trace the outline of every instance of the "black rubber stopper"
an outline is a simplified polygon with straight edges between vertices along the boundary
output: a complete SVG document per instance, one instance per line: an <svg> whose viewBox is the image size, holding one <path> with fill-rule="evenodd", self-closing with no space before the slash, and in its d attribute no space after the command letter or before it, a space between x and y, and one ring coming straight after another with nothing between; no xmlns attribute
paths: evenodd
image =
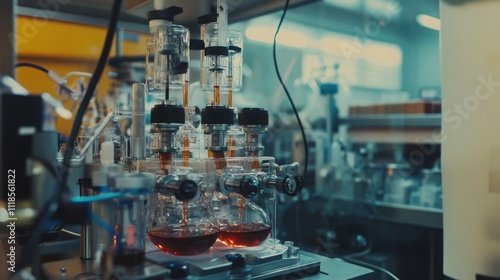
<svg viewBox="0 0 500 280"><path fill-rule="evenodd" d="M204 124L224 124L233 125L234 123L234 112L232 108L221 106L210 106L202 109L201 119L201 123Z"/></svg>
<svg viewBox="0 0 500 280"><path fill-rule="evenodd" d="M189 269L187 264L186 263L171 261L173 262L168 262L162 265L166 268L170 270L170 279L181 279L185 278L189 276Z"/></svg>
<svg viewBox="0 0 500 280"><path fill-rule="evenodd" d="M188 201L192 199L196 196L197 192L197 183L191 180L185 180L180 184L179 189L175 191L175 197L181 201Z"/></svg>
<svg viewBox="0 0 500 280"><path fill-rule="evenodd" d="M211 14L204 15L197 18L197 24L199 25L206 24L210 23L215 22L217 21L218 15L217 13L209 13Z"/></svg>
<svg viewBox="0 0 500 280"><path fill-rule="evenodd" d="M158 104L154 106L151 110L151 123L165 123L169 124L174 123L183 124L185 121L185 112L183 106Z"/></svg>
<svg viewBox="0 0 500 280"><path fill-rule="evenodd" d="M181 14L183 11L182 7L172 6L168 8L163 10L152 10L147 13L147 17L149 21L158 19L170 21L173 21L174 17L175 16Z"/></svg>
<svg viewBox="0 0 500 280"><path fill-rule="evenodd" d="M228 56L229 54L229 48L225 46L213 46L211 47L205 47L205 48L204 52L205 56Z"/></svg>
<svg viewBox="0 0 500 280"><path fill-rule="evenodd" d="M238 112L238 124L241 125L268 125L269 123L269 118L268 111L264 109L260 108L244 108Z"/></svg>
<svg viewBox="0 0 500 280"><path fill-rule="evenodd" d="M236 46L229 46L228 48L232 55L236 53L239 53L243 50L240 47Z"/></svg>

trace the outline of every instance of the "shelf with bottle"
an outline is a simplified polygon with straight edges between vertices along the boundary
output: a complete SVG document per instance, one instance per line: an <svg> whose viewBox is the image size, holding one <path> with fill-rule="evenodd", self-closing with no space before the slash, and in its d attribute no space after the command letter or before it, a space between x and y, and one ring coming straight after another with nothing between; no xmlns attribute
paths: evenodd
<svg viewBox="0 0 500 280"><path fill-rule="evenodd" d="M346 117L339 120L341 126L345 126L346 139L352 142L359 143L367 142L378 143L390 143L394 144L415 143L440 144L441 140L441 114L387 114L385 115L358 115Z"/></svg>

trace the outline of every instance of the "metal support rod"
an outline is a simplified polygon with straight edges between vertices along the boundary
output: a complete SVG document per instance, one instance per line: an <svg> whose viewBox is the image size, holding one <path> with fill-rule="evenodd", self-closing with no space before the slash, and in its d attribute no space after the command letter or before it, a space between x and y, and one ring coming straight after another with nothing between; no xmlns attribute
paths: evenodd
<svg viewBox="0 0 500 280"><path fill-rule="evenodd" d="M0 2L0 36L3 40L0 40L0 74L10 76L15 78L15 71L14 66L16 59L16 41L17 37L16 30L16 16L17 0L5 0Z"/></svg>
<svg viewBox="0 0 500 280"><path fill-rule="evenodd" d="M80 258L83 260L88 260L92 259L92 225L90 222L86 222L81 225L80 246ZM80 196L88 196L93 195L91 188L91 180L87 178L82 178L84 179L79 179L80 189Z"/></svg>
<svg viewBox="0 0 500 280"><path fill-rule="evenodd" d="M134 83L132 86L132 124L131 147L131 156L136 159L141 160L145 159L146 154L145 147L146 143L145 142L145 85L140 83Z"/></svg>
<svg viewBox="0 0 500 280"><path fill-rule="evenodd" d="M123 48L125 32L123 28L117 28L116 31L116 43L115 45L116 57L121 57L123 54Z"/></svg>

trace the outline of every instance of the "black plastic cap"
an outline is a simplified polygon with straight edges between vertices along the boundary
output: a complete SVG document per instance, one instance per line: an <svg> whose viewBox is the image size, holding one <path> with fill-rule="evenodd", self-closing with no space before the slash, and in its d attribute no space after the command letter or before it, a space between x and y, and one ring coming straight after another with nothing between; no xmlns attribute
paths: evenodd
<svg viewBox="0 0 500 280"><path fill-rule="evenodd" d="M220 106L210 106L202 109L201 118L201 124L224 124L233 125L235 116L233 109L228 107Z"/></svg>
<svg viewBox="0 0 500 280"><path fill-rule="evenodd" d="M232 263L232 268L242 268L246 267L246 262L244 257L240 254L228 254L227 256L226 254L226 259Z"/></svg>
<svg viewBox="0 0 500 280"><path fill-rule="evenodd" d="M238 124L241 125L262 125L267 126L269 123L269 115L267 110L260 108L244 108L238 112Z"/></svg>
<svg viewBox="0 0 500 280"><path fill-rule="evenodd" d="M218 16L218 14L216 13L209 13L211 14L204 15L197 18L197 21L198 25L206 24L214 22L217 22Z"/></svg>
<svg viewBox="0 0 500 280"><path fill-rule="evenodd" d="M200 39L190 39L190 44L189 49L192 50L203 50L205 47L204 41Z"/></svg>
<svg viewBox="0 0 500 280"><path fill-rule="evenodd" d="M158 104L154 106L151 110L151 123L152 123L183 124L185 121L185 112L182 106Z"/></svg>
<svg viewBox="0 0 500 280"><path fill-rule="evenodd" d="M175 197L181 201L188 201L192 199L196 196L197 192L197 183L191 180L183 180L178 189L175 192Z"/></svg>
<svg viewBox="0 0 500 280"><path fill-rule="evenodd" d="M241 181L240 184L240 189L241 195L242 195L246 198L252 197L256 195L259 191L260 189L260 185L258 179L253 176L244 176Z"/></svg>
<svg viewBox="0 0 500 280"><path fill-rule="evenodd" d="M211 47L206 47L204 51L205 56L228 56L229 54L229 48L225 46L215 46Z"/></svg>
<svg viewBox="0 0 500 280"><path fill-rule="evenodd" d="M189 275L189 269L187 264L182 262L178 262L172 261L173 262L168 262L162 265L166 268L170 270L170 279L180 279L187 278Z"/></svg>
<svg viewBox="0 0 500 280"><path fill-rule="evenodd" d="M173 21L174 17L175 16L180 14L183 13L183 9L180 7L174 6L172 6L168 8L163 10L152 10L147 13L147 17L149 21L158 19L170 21Z"/></svg>
<svg viewBox="0 0 500 280"><path fill-rule="evenodd" d="M233 55L237 53L240 53L242 51L241 47L235 46L229 46L228 49L229 47L229 51L231 55Z"/></svg>
<svg viewBox="0 0 500 280"><path fill-rule="evenodd" d="M144 63L145 59L146 59L146 55L140 55L136 56L117 56L109 58L108 63L111 66L115 68L119 68L128 63Z"/></svg>

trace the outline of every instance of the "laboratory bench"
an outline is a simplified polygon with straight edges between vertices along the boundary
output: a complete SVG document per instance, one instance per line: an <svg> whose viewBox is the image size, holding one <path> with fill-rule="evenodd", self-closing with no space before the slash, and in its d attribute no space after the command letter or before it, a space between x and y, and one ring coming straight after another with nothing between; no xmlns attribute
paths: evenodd
<svg viewBox="0 0 500 280"><path fill-rule="evenodd" d="M288 258L285 253L283 259L277 258L267 253L259 255L260 249L245 248L249 265L253 270L252 277L244 279L309 279L313 280L358 279L363 280L378 279L372 269L347 262L339 258L331 258L307 251L300 251L297 246L296 256L299 261L290 261L294 258ZM168 276L172 270L165 268L174 261L180 263L189 263L190 270L198 276L192 275L185 279L229 279L230 265L224 256L218 259L213 258L203 264L205 257L200 255L185 257L179 257L164 253L146 240L146 262L141 272L130 278L122 279L173 279ZM46 259L50 259L54 256L71 256L71 258L48 261L43 261L43 270L49 279L95 279L93 275L94 264L92 260L81 260L77 255L80 241L76 236L63 232L58 240L54 242L49 242L40 246L40 251ZM274 251L279 252L282 245L276 247ZM230 251L224 251L220 254L225 254ZM210 251L211 257L215 254Z"/></svg>

